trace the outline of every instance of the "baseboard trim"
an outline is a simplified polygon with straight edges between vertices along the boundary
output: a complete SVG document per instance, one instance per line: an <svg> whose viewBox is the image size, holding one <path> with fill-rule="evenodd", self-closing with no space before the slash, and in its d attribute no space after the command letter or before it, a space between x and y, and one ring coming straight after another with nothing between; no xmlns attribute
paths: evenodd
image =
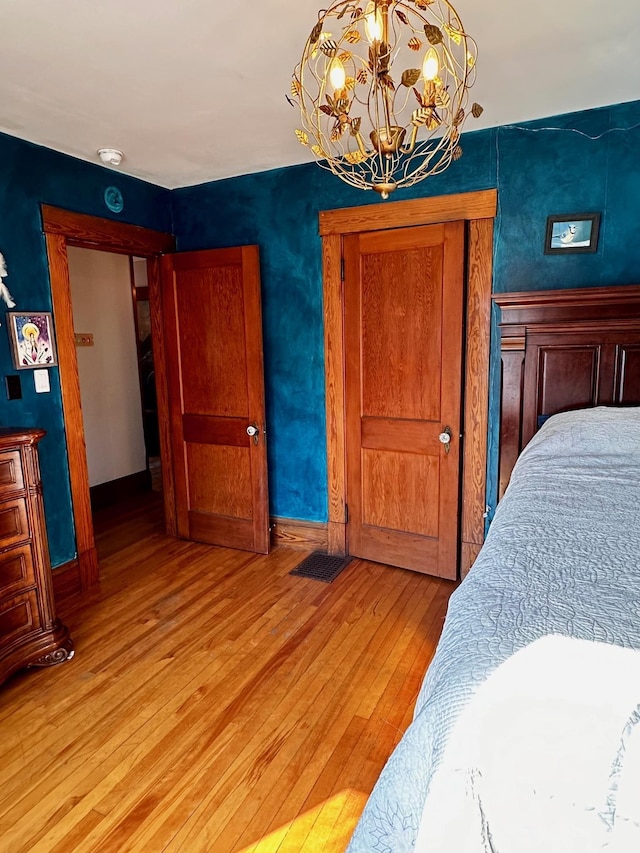
<svg viewBox="0 0 640 853"><path fill-rule="evenodd" d="M151 475L148 469L91 487L90 492L91 507L93 511L102 509L116 504L135 494L146 492L151 489Z"/></svg>
<svg viewBox="0 0 640 853"><path fill-rule="evenodd" d="M319 550L326 551L328 546L328 528L327 523L307 521L278 517L272 517L270 521L271 525L271 546L281 545L302 550Z"/></svg>
<svg viewBox="0 0 640 853"><path fill-rule="evenodd" d="M52 570L53 585L55 602L58 606L82 591L82 586L79 563L77 559L74 559Z"/></svg>

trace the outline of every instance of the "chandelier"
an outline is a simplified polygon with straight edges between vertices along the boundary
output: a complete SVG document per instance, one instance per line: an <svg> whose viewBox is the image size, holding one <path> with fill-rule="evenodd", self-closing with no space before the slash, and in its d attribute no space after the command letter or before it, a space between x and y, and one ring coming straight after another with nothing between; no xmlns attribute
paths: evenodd
<svg viewBox="0 0 640 853"><path fill-rule="evenodd" d="M458 138L467 115L468 90L475 79L476 44L465 32L459 15L448 0L371 0L367 4L342 0L321 11L293 75L291 93L300 106L302 127L295 131L300 143L309 147L320 164L356 188L376 190L385 199L398 187L407 187L443 171L463 154ZM474 102L469 112L478 119L482 112L482 107Z"/></svg>

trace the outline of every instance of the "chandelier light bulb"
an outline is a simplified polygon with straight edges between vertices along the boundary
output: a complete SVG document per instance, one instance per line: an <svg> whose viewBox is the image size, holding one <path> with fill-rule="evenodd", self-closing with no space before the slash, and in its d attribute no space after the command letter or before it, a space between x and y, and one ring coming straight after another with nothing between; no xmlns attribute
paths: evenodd
<svg viewBox="0 0 640 853"><path fill-rule="evenodd" d="M427 52L423 64L423 77L428 82L433 82L438 77L439 69L439 60L437 52L434 48L430 48Z"/></svg>
<svg viewBox="0 0 640 853"><path fill-rule="evenodd" d="M470 114L477 119L483 111L479 104L468 105L469 90L475 80L477 48L472 38L465 32L460 16L449 0L369 0L367 5L335 0L329 8L320 11L292 78L291 95L299 103L301 124L295 131L301 144L308 147L320 165L358 189L373 189L385 199L397 188L411 186L431 175L439 174L462 155L460 141L463 125Z"/></svg>
<svg viewBox="0 0 640 853"><path fill-rule="evenodd" d="M377 3L373 0L370 1L367 6L364 18L364 25L367 39L371 45L382 41L383 35L383 24L382 15Z"/></svg>
<svg viewBox="0 0 640 853"><path fill-rule="evenodd" d="M346 74L344 66L340 59L336 57L332 60L329 72L329 77L331 85L334 91L340 91L345 88L346 80Z"/></svg>

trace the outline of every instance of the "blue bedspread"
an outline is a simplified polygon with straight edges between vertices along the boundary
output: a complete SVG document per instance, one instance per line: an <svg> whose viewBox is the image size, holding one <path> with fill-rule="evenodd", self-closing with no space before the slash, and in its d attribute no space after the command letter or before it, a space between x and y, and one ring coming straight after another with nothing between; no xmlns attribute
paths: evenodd
<svg viewBox="0 0 640 853"><path fill-rule="evenodd" d="M640 409L595 409L557 415L546 422L521 455L506 493L499 506L485 544L471 572L451 598L442 636L417 701L414 719L380 776L348 848L348 853L410 853L414 851L427 795L456 720L491 674L518 651L551 634L640 650Z"/></svg>

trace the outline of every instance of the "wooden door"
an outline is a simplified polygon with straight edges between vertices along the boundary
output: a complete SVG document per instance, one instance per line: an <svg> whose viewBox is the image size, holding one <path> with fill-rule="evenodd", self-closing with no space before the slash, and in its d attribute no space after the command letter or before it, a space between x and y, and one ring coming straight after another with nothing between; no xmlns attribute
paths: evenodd
<svg viewBox="0 0 640 853"><path fill-rule="evenodd" d="M175 481L177 529L180 537L219 545L267 553L269 548L268 500L261 308L258 246L180 253L162 257L162 296L166 343L171 443Z"/></svg>
<svg viewBox="0 0 640 853"><path fill-rule="evenodd" d="M458 551L464 272L464 222L355 234L344 238L348 540L350 554L455 580L457 573ZM448 430L450 442L444 445L438 437Z"/></svg>

